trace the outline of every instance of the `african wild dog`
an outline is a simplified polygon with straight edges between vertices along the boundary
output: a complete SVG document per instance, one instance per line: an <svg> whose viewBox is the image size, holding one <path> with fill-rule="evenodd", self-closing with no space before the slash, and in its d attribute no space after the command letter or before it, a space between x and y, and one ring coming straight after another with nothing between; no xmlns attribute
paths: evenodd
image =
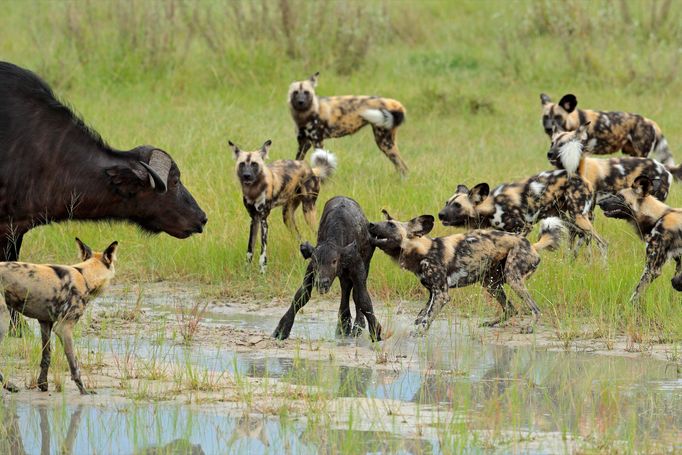
<svg viewBox="0 0 682 455"><path fill-rule="evenodd" d="M591 153L598 154L611 154L621 150L624 154L637 157L647 157L655 159L663 164L678 178L682 178L682 168L676 167L667 142L658 125L652 120L637 114L622 112L610 112L576 109L578 99L572 94L565 94L558 103L553 103L548 95L542 93L540 97L543 110L542 119L543 128L548 136L552 138L554 124L566 131L572 131L584 124L590 122L587 134L586 150Z"/></svg>
<svg viewBox="0 0 682 455"><path fill-rule="evenodd" d="M291 306L282 318L273 334L276 339L288 339L297 312L309 301L314 285L322 295L328 292L334 279L338 276L341 287L341 299L337 329L337 335L348 336L358 336L364 327L366 318L369 324L370 337L375 341L381 341L381 326L374 315L372 303L366 284L374 249L368 230L368 221L358 203L347 197L337 196L326 202L320 223L316 248L307 242L301 245L301 252L305 259L310 259L301 287L297 290ZM356 309L355 325L351 323L351 315L349 305L351 291Z"/></svg>
<svg viewBox="0 0 682 455"><path fill-rule="evenodd" d="M118 242L113 242L102 253L94 252L77 238L82 262L72 266L56 265L41 265L18 262L0 262L0 286L2 290L0 297L0 342L7 331L9 322L7 306L29 318L38 319L41 328L42 348L41 368L37 386L43 391L48 391L47 377L51 359L51 348L50 337L53 329L61 341L69 366L72 378L82 394L95 393L87 390L82 382L74 349L73 336L74 327L84 313L90 300L100 294L114 277L115 271L114 267ZM9 390L16 392L18 388L8 382L3 385ZM4 382L1 373L0 382Z"/></svg>
<svg viewBox="0 0 682 455"><path fill-rule="evenodd" d="M476 230L433 239L425 236L433 229L434 219L431 215L424 215L405 222L396 221L385 211L386 222L370 223L369 230L375 245L395 260L403 268L417 275L430 294L429 300L416 319L417 332L427 330L434 318L450 299L447 289L466 286L480 282L486 292L497 300L503 308L502 318L483 324L489 326L497 325L516 314L516 310L504 293L503 285L507 283L532 311L534 316L533 325L537 321L541 312L525 286L525 280L534 273L540 261L539 250L557 248L564 229L563 223L557 218L548 218L541 222L540 240L533 245L525 238L515 234L497 230ZM532 332L532 325L523 329L526 334Z"/></svg>
<svg viewBox="0 0 682 455"><path fill-rule="evenodd" d="M241 185L243 196L243 202L251 218L250 232L247 250L247 261L251 263L259 225L261 233L261 253L259 261L261 272L265 271L267 260L267 244L268 226L267 219L271 210L276 207L283 206L283 220L288 229L301 238L294 217L297 206L302 205L305 220L311 228L315 230L316 220L316 204L321 184L332 175L336 168L336 159L333 154L324 150L316 150L311 159L312 166L304 161L292 160L278 160L268 164L265 163L271 143L268 139L259 150L248 152L241 150L229 140L236 162L236 173Z"/></svg>
<svg viewBox="0 0 682 455"><path fill-rule="evenodd" d="M289 86L288 99L290 111L297 128L297 136L299 147L296 159L302 160L311 146L322 148L325 139L342 137L353 134L366 125L371 124L374 134L375 141L380 149L391 161L399 172L404 175L408 170L400 155L396 140L396 130L405 120L405 109L400 102L392 99L373 96L346 96L320 97L315 94L319 71L306 80L294 82Z"/></svg>
<svg viewBox="0 0 682 455"><path fill-rule="evenodd" d="M646 243L646 264L640 280L631 297L631 301L637 301L647 286L661 274L663 265L670 259L674 259L676 264L675 276L672 280L673 288L682 292L682 209L674 209L657 199L652 193L654 185L650 179L644 176L639 176L634 182L631 188L624 189L616 194L601 200L599 204L605 215L611 218L623 219L633 225L639 235Z"/></svg>
<svg viewBox="0 0 682 455"><path fill-rule="evenodd" d="M672 180L672 174L659 162L648 158L636 157L620 157L605 159L591 158L584 153L588 138L587 130L589 122L569 132L556 129L552 137L552 143L547 156L551 164L572 174L576 173L586 181L597 200L612 194L616 194L620 190L631 187L637 177L646 176L655 184L651 192L658 200L666 201Z"/></svg>
<svg viewBox="0 0 682 455"><path fill-rule="evenodd" d="M437 216L445 226L464 226L470 228L493 228L526 236L538 221L550 217L558 217L565 221L573 244L576 236L583 240L594 238L603 255L606 253L606 244L596 232L590 220L592 211L593 195L585 182L578 175L570 175L564 170L555 170L541 173L521 181L498 185L491 193L488 183L480 183L470 190L464 185L458 185L457 189ZM580 242L573 247L576 255Z"/></svg>

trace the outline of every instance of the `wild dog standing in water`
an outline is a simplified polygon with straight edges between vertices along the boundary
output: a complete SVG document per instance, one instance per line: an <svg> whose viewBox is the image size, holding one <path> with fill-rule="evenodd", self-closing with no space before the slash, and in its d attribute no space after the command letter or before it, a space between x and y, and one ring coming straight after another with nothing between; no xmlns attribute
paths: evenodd
<svg viewBox="0 0 682 455"><path fill-rule="evenodd" d="M626 155L656 159L668 168L676 178L682 178L682 171L681 167L676 167L666 139L663 135L659 126L652 120L637 114L622 112L610 112L576 109L578 101L574 94L564 95L558 103L553 103L548 95L542 93L540 97L543 110L542 123L546 134L552 139L554 124L567 131L572 131L589 122L589 127L587 131L586 151L596 154L609 154L621 151Z"/></svg>
<svg viewBox="0 0 682 455"><path fill-rule="evenodd" d="M497 230L474 230L464 234L457 234L433 239L425 236L433 229L434 219L431 215L424 215L405 222L396 221L385 211L386 222L370 223L369 230L375 245L395 260L401 267L414 273L429 291L429 300L415 321L419 331L427 330L434 318L450 300L448 289L480 283L486 292L497 300L503 308L502 318L484 324L490 326L497 325L516 314L515 308L504 292L503 286L506 282L533 312L535 324L541 312L524 284L525 280L534 273L540 261L539 250L557 248L564 228L563 223L557 218L549 218L542 221L539 242L533 245L524 237ZM522 330L526 333L532 332L533 325Z"/></svg>
<svg viewBox="0 0 682 455"><path fill-rule="evenodd" d="M51 359L51 348L50 337L53 329L61 341L69 366L72 378L82 394L94 393L87 390L82 382L73 344L73 328L83 314L89 301L100 294L108 285L115 273L114 267L118 242L113 242L103 253L95 252L77 238L82 262L72 266L56 265L41 265L18 262L0 262L0 286L2 290L0 297L0 342L8 330L8 307L30 318L37 319L41 326L42 348L41 368L37 386L43 391L48 391L47 377ZM17 387L8 382L3 385L10 391L18 391ZM1 373L0 382L4 382Z"/></svg>
<svg viewBox="0 0 682 455"><path fill-rule="evenodd" d="M297 207L301 204L307 224L314 230L316 223L316 204L321 184L332 175L336 168L336 159L333 154L324 150L316 150L311 159L312 166L304 161L290 160L278 160L268 164L265 163L271 143L268 139L259 150L248 152L242 150L230 141L236 162L236 173L241 185L243 196L243 202L251 218L250 232L247 250L247 260L251 263L259 224L261 233L261 255L259 261L261 272L265 271L267 260L267 244L268 226L267 219L271 210L279 206L283 206L283 220L288 229L301 238L294 217Z"/></svg>
<svg viewBox="0 0 682 455"><path fill-rule="evenodd" d="M670 259L674 259L676 264L675 276L672 280L673 287L678 291L682 291L682 209L674 209L657 199L652 193L654 189L654 184L648 177L641 176L636 179L631 188L622 190L617 194L601 200L599 204L605 215L611 218L623 219L633 225L638 234L646 243L646 264L640 280L631 297L631 301L637 301L648 285L661 274L663 265Z"/></svg>
<svg viewBox="0 0 682 455"><path fill-rule="evenodd" d="M298 130L297 136L299 147L296 159L302 160L311 146L322 148L325 139L342 137L353 134L366 125L371 123L376 143L381 150L391 161L399 172L404 175L408 170L400 155L396 140L396 130L405 120L405 109L400 102L392 99L373 96L346 96L318 97L315 93L319 72L305 80L294 82L289 86L288 101L291 114Z"/></svg>
<svg viewBox="0 0 682 455"><path fill-rule="evenodd" d="M565 131L559 128L555 128L550 149L547 156L551 164L572 174L576 173L587 182L597 200L609 195L615 194L622 189L630 188L638 176L646 176L654 183L652 194L661 201L666 201L672 181L672 174L659 162L648 158L634 157L621 157L606 159L592 158L584 155L588 140L587 130L589 122L572 131Z"/></svg>
<svg viewBox="0 0 682 455"><path fill-rule="evenodd" d="M313 247L308 241L301 245L301 252L305 259L310 259L301 287L297 290L290 308L282 318L273 334L276 339L288 339L297 312L309 301L313 287L317 288L320 295L328 292L335 278L338 277L341 285L341 299L337 329L337 335L348 336L358 336L365 326L365 317L368 321L371 340L381 341L381 326L374 315L372 302L366 286L369 269L374 250L368 230L368 222L359 204L350 198L338 196L331 199L326 203L320 223L317 246ZM349 304L351 291L356 309L355 324L352 324Z"/></svg>
<svg viewBox="0 0 682 455"><path fill-rule="evenodd" d="M488 183L480 183L470 190L464 185L458 185L456 192L446 203L445 207L439 212L438 216L444 226L464 226L470 228L493 228L526 236L538 221L550 217L558 217L565 221L570 232L574 253L577 254L580 243L573 245L576 236L583 240L594 238L603 255L606 255L606 244L596 232L591 222L593 195L585 181L576 175L570 175L564 170L556 170L541 173L521 181L499 185L491 192Z"/></svg>

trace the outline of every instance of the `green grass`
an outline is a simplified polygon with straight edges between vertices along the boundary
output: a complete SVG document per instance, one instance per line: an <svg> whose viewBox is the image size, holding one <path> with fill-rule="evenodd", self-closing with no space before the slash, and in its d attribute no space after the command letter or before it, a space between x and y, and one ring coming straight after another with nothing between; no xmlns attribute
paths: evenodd
<svg viewBox="0 0 682 455"><path fill-rule="evenodd" d="M132 226L70 222L34 229L25 237L22 260L38 262L75 262L75 235L99 249L115 239L121 241L117 281L180 280L223 285L225 294L266 299L291 296L302 278L305 265L293 236L283 226L279 209L271 215L268 275L258 275L257 265L244 265L248 222L226 143L229 138L249 150L272 138L272 159L294 158L296 148L294 129L286 104L287 84L321 70L318 94L378 94L399 99L408 109L407 123L397 133L402 155L412 171L401 180L373 142L370 130L324 144L339 157L339 172L321 192L318 211L330 196L341 194L358 199L370 220L379 219L382 207L403 220L424 213L435 214L459 183L497 183L525 177L549 168L545 155L549 144L540 127L540 91L557 98L568 91L577 94L580 107L633 111L657 120L679 161L682 125L679 120L681 7L677 2L595 2L566 5L556 2L351 2L348 7L291 0L282 2L239 2L225 6L210 3L154 2L2 2L0 57L40 72L71 105L115 147L125 149L148 142L171 152L183 173L183 180L210 218L205 234L181 241L163 235L149 238ZM609 329L661 339L681 340L680 298L670 287L671 265L649 289L639 309L626 303L644 265L644 246L624 223L606 219L598 212L596 226L610 245L608 265L584 255L574 262L564 254L543 253L543 263L529 284L547 319L558 324L582 317ZM369 288L383 305L402 298L425 298L417 279L376 253ZM451 291L455 306L470 311L484 305L479 288ZM668 202L682 207L682 196L676 183ZM454 232L438 225L435 236ZM291 9L282 16L280 5Z"/></svg>

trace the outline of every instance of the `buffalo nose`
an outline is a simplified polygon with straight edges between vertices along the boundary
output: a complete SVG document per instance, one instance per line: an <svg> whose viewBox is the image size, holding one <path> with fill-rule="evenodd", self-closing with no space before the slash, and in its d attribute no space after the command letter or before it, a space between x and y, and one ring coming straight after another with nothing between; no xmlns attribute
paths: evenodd
<svg viewBox="0 0 682 455"><path fill-rule="evenodd" d="M207 224L208 220L207 215L206 217L205 213L200 221L202 226L205 226Z"/></svg>

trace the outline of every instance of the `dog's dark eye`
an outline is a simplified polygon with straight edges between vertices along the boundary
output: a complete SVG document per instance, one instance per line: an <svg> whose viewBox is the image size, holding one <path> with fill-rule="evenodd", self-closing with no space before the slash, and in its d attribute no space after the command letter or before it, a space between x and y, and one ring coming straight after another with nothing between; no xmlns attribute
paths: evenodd
<svg viewBox="0 0 682 455"><path fill-rule="evenodd" d="M238 165L240 169L244 167L245 165L245 163L244 162L240 162Z"/></svg>
<svg viewBox="0 0 682 455"><path fill-rule="evenodd" d="M298 94L298 90L294 90L292 94L294 95L294 96Z"/></svg>
<svg viewBox="0 0 682 455"><path fill-rule="evenodd" d="M557 115L557 116L554 117L554 120L557 122L562 122L563 119L562 116Z"/></svg>
<svg viewBox="0 0 682 455"><path fill-rule="evenodd" d="M306 90L306 91L303 92L306 96L310 94L310 92Z"/></svg>
<svg viewBox="0 0 682 455"><path fill-rule="evenodd" d="M456 202L452 204L453 207L458 209L461 208L461 204L457 202Z"/></svg>

